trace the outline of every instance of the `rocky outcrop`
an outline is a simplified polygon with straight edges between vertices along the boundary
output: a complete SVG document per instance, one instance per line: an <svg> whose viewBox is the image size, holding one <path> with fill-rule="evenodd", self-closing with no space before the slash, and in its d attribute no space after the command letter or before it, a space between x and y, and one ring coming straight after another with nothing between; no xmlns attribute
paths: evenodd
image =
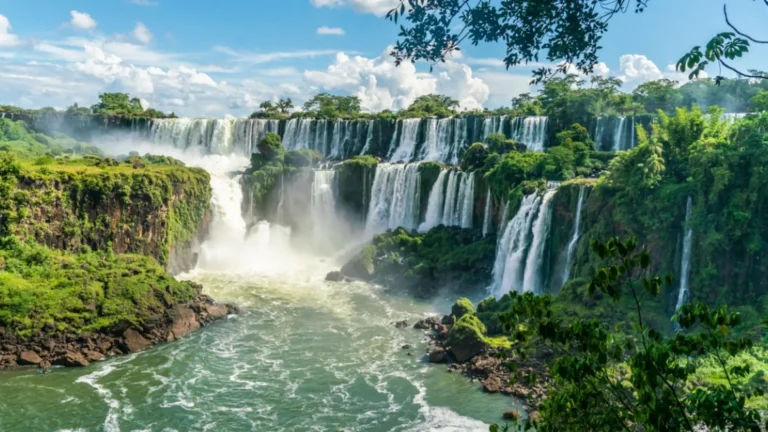
<svg viewBox="0 0 768 432"><path fill-rule="evenodd" d="M23 340L7 333L0 327L0 370L20 366L37 366L45 369L53 365L69 367L84 367L95 361L99 361L111 356L142 351L154 345L172 341L185 337L199 328L238 312L236 307L224 304L215 304L210 297L201 294L196 301L186 304L179 304L169 307L164 314L145 320L142 326L120 325L108 332L76 336L57 335L53 332L39 334L28 339Z"/></svg>

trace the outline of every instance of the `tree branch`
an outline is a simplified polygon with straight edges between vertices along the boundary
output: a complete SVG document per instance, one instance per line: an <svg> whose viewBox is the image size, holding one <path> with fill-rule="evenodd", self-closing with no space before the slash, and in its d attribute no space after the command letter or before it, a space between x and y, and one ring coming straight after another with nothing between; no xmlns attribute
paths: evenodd
<svg viewBox="0 0 768 432"><path fill-rule="evenodd" d="M753 42L760 44L768 44L768 41L764 40L759 40L752 37L744 33L739 30L730 22L727 10L726 3L723 6L723 11L726 23L730 27L739 35L748 39ZM768 0L764 0L767 6L768 4Z"/></svg>
<svg viewBox="0 0 768 432"><path fill-rule="evenodd" d="M768 79L768 74L763 73L758 75L751 74L745 73L731 66L719 57L717 59L720 64L740 76L744 78L767 79ZM768 0L764 1L768 2Z"/></svg>

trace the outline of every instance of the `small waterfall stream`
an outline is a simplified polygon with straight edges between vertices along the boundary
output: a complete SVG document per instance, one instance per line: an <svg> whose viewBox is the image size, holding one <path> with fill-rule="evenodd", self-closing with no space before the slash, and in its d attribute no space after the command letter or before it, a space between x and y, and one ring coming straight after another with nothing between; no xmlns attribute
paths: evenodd
<svg viewBox="0 0 768 432"><path fill-rule="evenodd" d="M483 227L482 231L484 237L489 233L491 221L491 202L492 198L491 191L490 187L488 187L485 203L483 223Z"/></svg>
<svg viewBox="0 0 768 432"><path fill-rule="evenodd" d="M692 198L688 196L686 207L685 226L685 230L681 263L680 278L680 284L677 302L675 310L679 310L688 300L690 296L689 289L690 265L692 246L692 230L689 224L692 210Z"/></svg>
<svg viewBox="0 0 768 432"><path fill-rule="evenodd" d="M581 234L581 225L582 209L586 188L582 186L579 189L579 193L572 237L568 245L567 254L563 277L562 281L563 285L569 281L572 264L577 245Z"/></svg>

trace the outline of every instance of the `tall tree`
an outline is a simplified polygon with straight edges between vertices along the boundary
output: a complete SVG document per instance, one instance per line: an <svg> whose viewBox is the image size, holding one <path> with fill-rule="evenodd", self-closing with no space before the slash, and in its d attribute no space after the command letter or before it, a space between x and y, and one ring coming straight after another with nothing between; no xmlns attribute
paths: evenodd
<svg viewBox="0 0 768 432"><path fill-rule="evenodd" d="M667 79L654 80L639 85L632 93L635 101L643 105L644 109L648 112L652 113L661 110L668 113L673 111L675 107L680 106L682 99L682 94L678 88L678 82Z"/></svg>

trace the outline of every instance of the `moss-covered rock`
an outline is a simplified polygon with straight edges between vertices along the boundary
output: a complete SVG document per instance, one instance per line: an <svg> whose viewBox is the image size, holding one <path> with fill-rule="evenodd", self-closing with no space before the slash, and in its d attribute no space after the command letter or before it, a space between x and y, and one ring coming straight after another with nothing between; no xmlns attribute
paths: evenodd
<svg viewBox="0 0 768 432"><path fill-rule="evenodd" d="M450 346L450 350L457 362L462 363L470 359L482 351L488 344L486 338L487 331L485 325L475 316L470 313L459 318L448 333L446 342Z"/></svg>
<svg viewBox="0 0 768 432"><path fill-rule="evenodd" d="M475 315L475 307L469 299L463 297L458 299L454 305L452 306L451 313L458 320L464 316L468 314Z"/></svg>

